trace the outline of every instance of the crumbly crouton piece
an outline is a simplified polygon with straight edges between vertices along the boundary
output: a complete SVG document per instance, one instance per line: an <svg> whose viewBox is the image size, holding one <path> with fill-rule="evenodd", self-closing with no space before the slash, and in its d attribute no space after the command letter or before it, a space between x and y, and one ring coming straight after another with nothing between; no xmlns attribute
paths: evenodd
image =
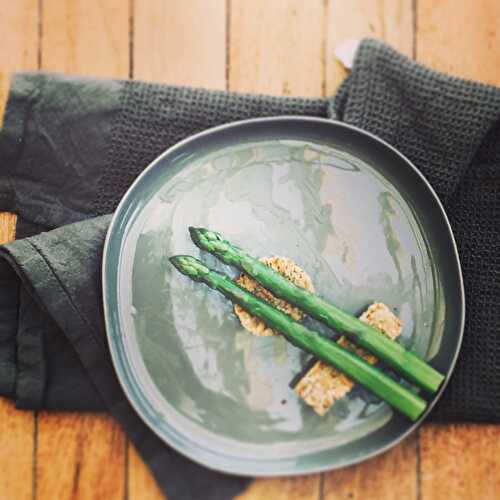
<svg viewBox="0 0 500 500"><path fill-rule="evenodd" d="M345 396L354 387L354 382L335 368L318 360L313 366L300 380L296 385L294 389L304 401L314 409L321 417L332 407L335 402ZM360 320L365 322L378 329L390 338L395 339L401 334L402 326L400 319L383 303L374 303L360 316ZM373 364L377 363L377 358L351 342L344 335L336 341L340 345L364 358L368 363Z"/></svg>
<svg viewBox="0 0 500 500"><path fill-rule="evenodd" d="M299 267L292 259L284 257L274 256L267 258L261 258L260 261L270 267L296 285L311 291L315 291L311 279L308 274ZM302 311L283 300L276 297L261 285L257 281L245 274L241 274L236 282L256 296L268 302L278 309L290 315L293 319L298 320L302 319L303 315ZM260 336L268 336L277 335L278 333L269 327L260 319L250 314L240 306L236 304L234 310L242 325L246 330L255 335Z"/></svg>
<svg viewBox="0 0 500 500"><path fill-rule="evenodd" d="M401 334L402 328L402 324L399 318L383 303L374 303L361 315L359 319L378 329L387 336L392 339L396 338Z"/></svg>

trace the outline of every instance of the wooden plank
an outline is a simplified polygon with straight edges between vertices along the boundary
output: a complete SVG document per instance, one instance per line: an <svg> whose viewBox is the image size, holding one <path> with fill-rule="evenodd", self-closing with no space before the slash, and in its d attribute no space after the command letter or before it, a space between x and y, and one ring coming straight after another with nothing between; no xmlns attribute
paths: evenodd
<svg viewBox="0 0 500 500"><path fill-rule="evenodd" d="M0 499L30 500L33 495L33 461L35 420L32 412L16 410L11 402L0 398ZM8 0L0 0L0 33L4 34L0 48L0 123L2 119L9 85L10 76L14 71L36 69L38 54L38 17L37 0L19 0L15 2ZM15 238L16 217L12 214L0 213L0 243L4 243Z"/></svg>
<svg viewBox="0 0 500 500"><path fill-rule="evenodd" d="M117 423L106 415L55 413L40 413L38 421L38 437L36 474L37 496L38 500L67 499L93 499L97 494L106 500L123 499L125 490L126 452L125 438ZM61 72L127 78L129 69L129 3L121 0L44 0L42 16L42 52L41 57L42 69Z"/></svg>
<svg viewBox="0 0 500 500"><path fill-rule="evenodd" d="M341 0L330 0L328 11L328 23L326 51L326 89L328 94L333 94L338 86L345 77L347 73L345 69L338 61L335 56L335 51L338 45L347 39L360 39L366 37L374 37L383 39L410 57L413 52L413 37L414 15L412 6L413 0L352 0L348 2Z"/></svg>
<svg viewBox="0 0 500 500"><path fill-rule="evenodd" d="M226 64L226 0L192 0L185 2L158 0L136 0L133 20L133 62L134 74L137 78L180 85L200 86L219 89L225 88L226 80L225 72Z"/></svg>
<svg viewBox="0 0 500 500"><path fill-rule="evenodd" d="M418 60L438 70L448 72L461 77L474 79L493 84L500 84L500 75L497 70L500 63L500 52L498 24L500 5L496 0L463 0L459 9L453 0L418 0L416 54ZM457 499L474 498L498 498L500 462L499 444L500 440L500 426L464 425L453 425L445 426L429 425L423 427L420 432L421 448L421 500L431 500L445 497Z"/></svg>
<svg viewBox="0 0 500 500"><path fill-rule="evenodd" d="M486 83L500 84L500 32L499 28L500 10L500 2L496 0L462 0L458 6L455 0L419 0L417 4L417 42L416 51L418 60L436 69L450 73L461 77L480 80Z"/></svg>
<svg viewBox="0 0 500 500"><path fill-rule="evenodd" d="M120 0L43 0L42 44L41 63L43 70L100 76L124 78L128 76L129 66L129 16L128 1Z"/></svg>
<svg viewBox="0 0 500 500"><path fill-rule="evenodd" d="M229 25L229 62L228 81L230 90L285 95L321 96L324 92L325 4L322 0L303 2L299 0L256 0L252 1L235 1L231 2ZM307 499L318 498L320 490L320 473L302 478L277 478L257 479L240 498L247 500L293 498Z"/></svg>
<svg viewBox="0 0 500 500"><path fill-rule="evenodd" d="M371 499L398 500L403 499L408 500L417 499L417 454L416 449L417 439L416 435L412 435L399 445L382 455L360 464L328 473L324 477L323 500L367 500Z"/></svg>
<svg viewBox="0 0 500 500"><path fill-rule="evenodd" d="M15 239L16 223L16 218L14 214L7 213L3 212L4 213L0 213L0 244L3 244Z"/></svg>
<svg viewBox="0 0 500 500"><path fill-rule="evenodd" d="M500 486L500 430L498 425L427 425L422 430L420 439L421 473L421 500L437 500L445 498L457 500L463 499L480 498L484 500L499 498Z"/></svg>
<svg viewBox="0 0 500 500"><path fill-rule="evenodd" d="M185 2L158 0L135 0L133 18L133 77L137 79L152 80L172 84L197 86L224 89L226 84L226 0L192 0ZM129 500L160 500L163 496L149 470L137 453L132 444L128 446L128 490Z"/></svg>
<svg viewBox="0 0 500 500"><path fill-rule="evenodd" d="M37 462L37 498L50 500L55 499L93 499L97 498L122 500L124 496L124 475L125 437L110 416L87 414L67 414L63 417L47 413L39 413L39 428Z"/></svg>
<svg viewBox="0 0 500 500"><path fill-rule="evenodd" d="M4 107L7 95L10 77L13 72L21 70L36 70L38 54L38 17L37 0L19 0L15 2L8 0L0 0L0 33L4 34L0 48L0 116L3 116Z"/></svg>
<svg viewBox="0 0 500 500"><path fill-rule="evenodd" d="M0 398L0 499L31 500L33 495L33 461L34 439L34 418L32 412L16 410L12 402Z"/></svg>
<svg viewBox="0 0 500 500"><path fill-rule="evenodd" d="M231 2L229 30L230 45L229 52L229 89L245 92L262 92L278 95L320 96L323 91L324 77L324 50L325 8L323 0L312 0L305 2L298 0L255 0Z"/></svg>

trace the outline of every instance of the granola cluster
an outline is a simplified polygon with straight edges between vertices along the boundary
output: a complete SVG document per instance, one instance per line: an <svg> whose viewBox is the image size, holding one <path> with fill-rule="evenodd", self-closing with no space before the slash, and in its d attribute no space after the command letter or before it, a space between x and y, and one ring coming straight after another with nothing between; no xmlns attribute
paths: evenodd
<svg viewBox="0 0 500 500"><path fill-rule="evenodd" d="M292 259L285 257L274 256L272 257L258 259L263 263L267 265L296 285L311 291L315 291L311 280L308 274L297 265ZM243 274L235 281L240 285L258 297L268 302L275 307L283 312L288 314L297 321L303 318L303 314L301 310L285 301L275 296L252 278L245 274ZM246 330L255 335L260 336L267 336L278 335L278 333L269 327L260 319L250 314L239 305L235 305L234 310L242 325Z"/></svg>
<svg viewBox="0 0 500 500"><path fill-rule="evenodd" d="M294 388L298 395L320 415L322 416L332 407L335 402L345 396L354 387L354 382L335 368L318 360L313 366L300 380ZM394 339L399 336L402 330L402 324L398 317L383 303L374 303L360 316L360 320L365 322L378 329L388 337ZM373 364L377 363L377 358L351 342L344 335L337 340L338 344L364 358L368 363Z"/></svg>

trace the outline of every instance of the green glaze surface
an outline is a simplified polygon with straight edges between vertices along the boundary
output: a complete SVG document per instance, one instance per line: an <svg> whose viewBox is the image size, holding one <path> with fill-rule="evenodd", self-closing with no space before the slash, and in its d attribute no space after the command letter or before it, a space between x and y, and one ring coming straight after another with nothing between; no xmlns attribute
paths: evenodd
<svg viewBox="0 0 500 500"><path fill-rule="evenodd" d="M300 474L354 463L387 449L408 434L415 426L384 404L376 403L361 390L355 390L322 418L301 402L288 385L309 357L281 338L255 338L243 330L232 311L231 305L221 296L179 274L168 262L169 255L188 254L203 258L208 265L235 276L234 269L199 251L191 241L187 226L212 228L255 256L284 255L292 258L309 273L319 294L350 313L359 315L372 301L382 301L397 311L404 324L402 343L426 359L449 378L460 345L464 311L462 281L454 242L443 210L429 186L405 158L373 136L337 122L291 117L253 120L221 127L191 138L161 155L134 183L117 210L106 243L103 271L105 316L112 357L122 386L139 414L161 438L181 452L210 467L239 474L258 475Z"/></svg>

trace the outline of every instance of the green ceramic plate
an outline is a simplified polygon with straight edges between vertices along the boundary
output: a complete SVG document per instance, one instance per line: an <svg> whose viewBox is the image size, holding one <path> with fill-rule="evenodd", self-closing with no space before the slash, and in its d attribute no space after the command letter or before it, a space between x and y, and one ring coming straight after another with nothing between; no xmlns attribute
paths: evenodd
<svg viewBox="0 0 500 500"><path fill-rule="evenodd" d="M210 227L257 256L288 255L310 274L318 293L356 315L374 301L382 301L394 308L404 323L402 342L450 377L460 346L464 317L463 285L455 243L445 214L433 190L410 162L386 143L361 130L337 122L311 118L281 117L232 123L198 134L169 149L150 165L130 188L116 211L106 241L103 271L105 316L111 354L121 385L137 412L158 436L178 451L211 468L244 475L292 475L330 469L358 462L390 448L417 427L358 388L321 418L299 400L288 384L308 358L281 338L257 338L243 331L229 303L215 292L178 274L166 258L179 253L201 256L188 237L188 225ZM208 255L201 255L210 264L235 274Z"/></svg>

